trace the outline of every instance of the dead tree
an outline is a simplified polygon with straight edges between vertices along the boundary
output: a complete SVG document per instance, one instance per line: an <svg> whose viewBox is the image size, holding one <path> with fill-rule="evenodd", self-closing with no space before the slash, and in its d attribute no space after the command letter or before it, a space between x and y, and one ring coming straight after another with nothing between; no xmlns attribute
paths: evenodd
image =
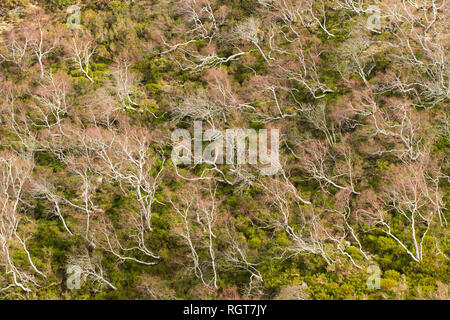
<svg viewBox="0 0 450 320"><path fill-rule="evenodd" d="M1 257L0 264L7 277L5 280L11 284L3 283L0 292L6 291L11 288L18 287L26 292L31 292L32 288L40 286L35 276L46 277L36 266L26 243L29 237L25 234L26 226L32 225L33 221L27 217L22 208L25 200L25 195L27 186L30 182L33 165L30 159L9 155L3 152L0 156L0 255ZM13 257L18 252L24 252L29 267L23 266L18 262L14 261Z"/></svg>
<svg viewBox="0 0 450 320"><path fill-rule="evenodd" d="M113 73L114 82L113 87L119 99L121 104L124 109L136 110L139 105L135 100L138 96L143 94L138 90L137 86L139 79L136 74L132 73L129 69L131 65L130 59L126 57L122 57L124 58L119 58L114 68Z"/></svg>
<svg viewBox="0 0 450 320"><path fill-rule="evenodd" d="M435 203L428 198L429 191L429 187L426 180L424 168L418 163L406 165L402 165L394 169L392 178L387 179L386 191L377 199L373 200L366 194L363 199L371 199L367 206L358 210L358 214L370 225L375 227L393 239L414 261L418 262L422 261L426 253L425 249L430 246L426 244L427 240L427 236L436 226L436 219L438 212L435 208ZM400 223L400 230L394 224L398 225Z"/></svg>
<svg viewBox="0 0 450 320"><path fill-rule="evenodd" d="M227 12L226 7L223 6L214 11L215 1L205 0L189 0L187 1L179 1L178 12L185 20L187 28L182 30L177 30L177 34L183 34L185 37L174 44L170 44L162 37L163 44L169 48L161 53L166 54L172 54L177 64L184 70L201 71L211 67L219 66L228 62L237 60L247 52L243 52L236 46L237 52L227 57L221 57L217 54L214 41L220 38L223 40L220 29L225 23ZM206 52L200 52L194 48L194 44L200 41L207 43Z"/></svg>
<svg viewBox="0 0 450 320"><path fill-rule="evenodd" d="M95 82L90 75L90 66L92 57L96 50L96 45L90 35L86 34L82 34L81 36L78 35L69 40L67 45L71 53L72 59L75 64L78 68L91 83Z"/></svg>
<svg viewBox="0 0 450 320"><path fill-rule="evenodd" d="M56 48L58 44L58 39L57 35L51 32L49 28L49 22L39 18L36 26L35 24L32 29L30 46L32 51L36 58L40 68L40 78L43 79L45 75L44 59L53 52Z"/></svg>
<svg viewBox="0 0 450 320"><path fill-rule="evenodd" d="M217 186L215 183L210 183L207 190L208 196L203 199L199 190L192 190L187 194L180 195L179 200L175 202L171 199L169 200L179 219L176 229L177 234L182 238L190 250L193 266L194 273L207 288L214 290L218 288L218 271L215 242L216 236L214 229L218 221L217 202L216 196ZM199 250L206 251L210 261L202 261L199 254Z"/></svg>
<svg viewBox="0 0 450 320"><path fill-rule="evenodd" d="M71 268L71 270L76 271L75 276L81 277L78 280L81 286L81 281L85 281L89 278L94 284L98 284L100 290L105 286L111 289L116 290L118 289L106 278L105 271L101 263L101 256L95 255L91 257L87 251L73 256L68 259L68 269Z"/></svg>

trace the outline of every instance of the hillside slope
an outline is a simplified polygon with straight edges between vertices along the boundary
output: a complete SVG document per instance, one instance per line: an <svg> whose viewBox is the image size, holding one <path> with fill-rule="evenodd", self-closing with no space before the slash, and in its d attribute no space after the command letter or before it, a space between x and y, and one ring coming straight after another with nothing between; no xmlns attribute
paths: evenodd
<svg viewBox="0 0 450 320"><path fill-rule="evenodd" d="M0 297L10 299L448 299L450 246L448 222L449 178L449 1L209 0L152 1L64 0L53 1L5 0L0 5ZM243 153L228 147L226 136L234 132L244 145ZM258 157L252 161L251 145L254 133L259 136ZM263 141L272 146L262 154ZM184 154L183 162L173 156Z"/></svg>

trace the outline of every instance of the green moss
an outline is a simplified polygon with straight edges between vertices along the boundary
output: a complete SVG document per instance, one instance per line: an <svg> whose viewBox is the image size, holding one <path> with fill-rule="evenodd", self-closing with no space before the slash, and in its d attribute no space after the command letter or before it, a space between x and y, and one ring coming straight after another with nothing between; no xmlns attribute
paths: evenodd
<svg viewBox="0 0 450 320"><path fill-rule="evenodd" d="M59 159L53 154L49 152L43 151L38 151L34 153L34 159L36 163L37 164L41 166L52 168L54 172L59 172L67 167L67 165Z"/></svg>

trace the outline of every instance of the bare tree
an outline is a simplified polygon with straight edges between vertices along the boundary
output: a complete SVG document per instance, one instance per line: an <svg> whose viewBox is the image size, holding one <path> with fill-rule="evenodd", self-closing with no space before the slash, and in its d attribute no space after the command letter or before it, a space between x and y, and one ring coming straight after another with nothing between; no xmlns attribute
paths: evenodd
<svg viewBox="0 0 450 320"><path fill-rule="evenodd" d="M424 154L424 147L426 140L424 139L423 130L421 124L421 120L408 104L402 102L398 103L392 102L387 108L383 110L375 106L370 117L375 128L375 134L394 138L392 139L401 145L397 148L379 151L378 153L392 152L402 159L416 160Z"/></svg>
<svg viewBox="0 0 450 320"><path fill-rule="evenodd" d="M199 278L206 287L216 289L218 288L218 275L216 259L215 236L214 228L218 220L216 193L217 187L216 183L210 183L207 192L209 194L206 199L203 199L199 191L194 189L187 195L180 195L180 201L175 202L171 199L169 200L180 219L180 223L176 228L176 232L184 239L190 250L195 275ZM205 250L209 256L209 262L201 261L198 251ZM206 279L209 275L210 279Z"/></svg>
<svg viewBox="0 0 450 320"><path fill-rule="evenodd" d="M50 54L54 51L58 44L58 39L55 34L50 32L49 26L49 22L38 18L37 24L32 31L31 42L31 49L37 60L40 68L40 78L43 79L45 74L44 59Z"/></svg>
<svg viewBox="0 0 450 320"><path fill-rule="evenodd" d="M73 256L68 259L68 265L76 268L80 271L78 275L80 276L80 280L86 281L88 278L95 283L99 285L100 289L106 286L114 290L118 289L109 281L107 279L105 275L105 271L101 263L101 258L98 254L91 257L87 251L79 254Z"/></svg>
<svg viewBox="0 0 450 320"><path fill-rule="evenodd" d="M375 226L398 243L403 249L414 261L419 262L423 260L426 239L427 236L434 227L438 213L436 209L434 201L430 201L429 195L430 189L427 183L424 169L422 165L417 163L396 167L394 178L387 179L388 185L385 192L381 196L379 200L370 200L369 207L359 209L359 213L363 219L370 224ZM400 230L393 225L401 223ZM370 199L367 195L364 199Z"/></svg>
<svg viewBox="0 0 450 320"><path fill-rule="evenodd" d="M124 109L136 110L138 103L136 103L135 98L142 94L142 93L138 91L137 85L139 81L138 76L130 71L131 62L129 57L124 56L119 58L114 68L113 73L114 83L113 87L119 99L121 104Z"/></svg>
<svg viewBox="0 0 450 320"><path fill-rule="evenodd" d="M336 135L333 123L327 120L326 104L321 103L317 105L302 106L298 109L303 116L316 128L314 129L320 130L325 136L329 145L332 146L336 143Z"/></svg>
<svg viewBox="0 0 450 320"><path fill-rule="evenodd" d="M253 295L257 295L261 293L261 287L264 282L261 274L258 268L258 263L252 262L253 258L249 256L249 251L245 244L241 243L238 239L238 235L237 235L235 230L235 226L231 225L226 229L228 236L229 248L224 254L225 266L223 268L233 270L241 270L249 274L250 276L247 293L248 296Z"/></svg>
<svg viewBox="0 0 450 320"><path fill-rule="evenodd" d="M29 236L26 235L24 226L34 223L23 212L24 199L27 185L30 181L33 165L30 159L23 159L3 153L0 156L0 257L1 255L0 265L11 282L10 284L2 284L1 292L6 291L11 288L18 287L26 292L31 292L33 287L39 286L37 275L44 277L46 276L36 267L26 243ZM14 255L20 251L24 252L30 267L23 266L14 260Z"/></svg>
<svg viewBox="0 0 450 320"><path fill-rule="evenodd" d="M83 34L72 38L70 42L69 40L68 46L72 56L72 59L78 68L90 82L94 82L90 75L90 67L91 59L95 52L96 46L94 42L88 34Z"/></svg>
<svg viewBox="0 0 450 320"><path fill-rule="evenodd" d="M260 28L261 22L255 18L252 17L245 21L237 25L234 31L235 37L241 40L247 41L253 44L258 50L265 61L270 64L269 58L265 54L260 45Z"/></svg>
<svg viewBox="0 0 450 320"><path fill-rule="evenodd" d="M51 185L47 182L42 180L34 181L33 188L33 197L39 199L46 199L52 206L52 211L61 221L63 225L65 230L72 236L73 234L69 228L64 217L63 213L63 209L64 202L67 202L63 196L59 195L55 189L55 186Z"/></svg>
<svg viewBox="0 0 450 320"><path fill-rule="evenodd" d="M273 180L272 183L265 186L268 197L267 202L269 206L275 209L275 213L269 213L261 220L269 227L284 231L290 240L290 245L279 250L282 252L281 258L291 257L296 255L305 253L316 254L320 256L329 264L334 262L331 252L328 249L327 243L330 240L324 232L322 223L313 206L302 207L296 196L291 189L284 184L277 180ZM299 215L292 213L299 212Z"/></svg>
<svg viewBox="0 0 450 320"><path fill-rule="evenodd" d="M160 183L165 161L162 159L161 166L154 175L153 171L157 168L156 154L152 153L150 147L152 141L151 137L142 129L140 130L132 129L119 137L114 137L109 142L100 140L97 146L99 150L98 154L106 168L105 174L112 180L117 182L122 186L129 186L134 191L136 199L139 205L142 222L147 230L151 231L152 206L155 202L159 202L156 197L156 193Z"/></svg>
<svg viewBox="0 0 450 320"><path fill-rule="evenodd" d="M89 240L94 244L113 254L121 261L131 260L146 265L154 265L154 261L148 262L144 259L134 257L132 252L153 259L159 259L158 255L154 253L148 248L147 241L148 232L152 231L151 220L154 203L161 203L157 198L156 193L160 183L164 167L164 159L158 169L156 155L150 150L151 137L143 130L128 128L120 135L113 131L103 130L98 127L85 130L79 139L85 149L86 161L89 165L86 170L73 171L84 180L84 210L87 216L88 222L93 214L100 213L98 218L92 221L93 234ZM122 192L132 198L135 205L123 218L120 230L125 230L128 236L123 239L118 237L117 227L103 215L103 211L95 203L92 192L99 183L108 182L117 184ZM72 172L77 166L72 165Z"/></svg>
<svg viewBox="0 0 450 320"><path fill-rule="evenodd" d="M376 52L372 43L362 36L357 36L347 40L339 49L339 55L342 60L337 64L341 74L349 73L355 73L360 76L366 86L369 86L368 77L376 66L374 56Z"/></svg>
<svg viewBox="0 0 450 320"><path fill-rule="evenodd" d="M315 43L306 43L304 40L303 31L295 29L289 21L287 32L281 27L272 27L269 33L269 39L268 43L270 49L269 56L277 59L279 63L275 68L279 81L287 82L286 87L293 93L297 92L298 88L292 88L292 82L297 83L302 87L306 88L315 99L323 98L326 94L334 91L323 81L319 75L319 65L321 52ZM291 97L296 101L294 93Z"/></svg>
<svg viewBox="0 0 450 320"><path fill-rule="evenodd" d="M216 118L220 118L225 119L226 115L226 108L228 107L214 101L210 98L205 90L200 90L193 94L186 95L180 103L176 103L172 105L171 110L173 117L175 121L180 121L188 117L194 120L204 120L208 122L213 128L215 127L214 122Z"/></svg>
<svg viewBox="0 0 450 320"><path fill-rule="evenodd" d="M183 1L178 1L178 7L179 14L186 20L187 29L181 30L176 30L178 34L184 35L183 39L180 39L178 43L174 44L170 44L162 37L163 44L169 48L161 53L166 54L175 53L175 60L183 70L187 70L200 71L212 67L221 65L237 59L247 53L240 50L236 46L237 52L227 57L222 57L218 55L213 41L217 39L224 39L220 29L225 23L227 12L225 5L215 10L216 1L212 0L193 0ZM200 52L194 48L194 44L199 41L204 41L207 45L206 52Z"/></svg>
<svg viewBox="0 0 450 320"><path fill-rule="evenodd" d="M31 36L29 30L23 28L22 32L12 31L7 35L7 39L0 49L0 56L1 60L0 63L5 62L10 62L15 64L22 71L32 64L31 57Z"/></svg>
<svg viewBox="0 0 450 320"><path fill-rule="evenodd" d="M420 1L405 1L401 3L386 3L386 12L388 12L396 31L394 34L397 40L392 46L396 48L396 56L399 66L396 70L405 69L410 71L401 76L400 72L388 88L401 91L405 87L409 90L417 90L422 101L421 105L426 107L443 101L449 97L449 62L445 55L445 48L448 44L448 34L447 4L446 0L434 1L418 0Z"/></svg>
<svg viewBox="0 0 450 320"><path fill-rule="evenodd" d="M40 85L40 87L33 96L37 102L34 107L36 114L35 118L29 120L34 126L41 127L48 129L51 134L65 136L63 121L69 114L69 108L68 95L70 91L70 81L66 75L62 73L58 73L54 76L51 72L45 80L45 83ZM57 133L52 133L52 127L57 127Z"/></svg>

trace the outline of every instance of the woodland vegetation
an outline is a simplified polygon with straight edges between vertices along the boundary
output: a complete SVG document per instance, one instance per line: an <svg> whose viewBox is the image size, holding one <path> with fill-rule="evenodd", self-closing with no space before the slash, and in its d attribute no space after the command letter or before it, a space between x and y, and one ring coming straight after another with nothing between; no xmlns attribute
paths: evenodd
<svg viewBox="0 0 450 320"><path fill-rule="evenodd" d="M0 297L4 299L449 299L450 272L449 211L449 84L449 0L127 0L5 0L0 3ZM204 128L279 128L281 172L263 177L255 165L173 164L171 133L178 128L193 130L193 121L202 119ZM69 266L80 268L82 288L70 290L67 286ZM380 269L380 289L367 288L367 280L374 265ZM76 12L66 10L73 5L80 6L80 27L69 28Z"/></svg>

